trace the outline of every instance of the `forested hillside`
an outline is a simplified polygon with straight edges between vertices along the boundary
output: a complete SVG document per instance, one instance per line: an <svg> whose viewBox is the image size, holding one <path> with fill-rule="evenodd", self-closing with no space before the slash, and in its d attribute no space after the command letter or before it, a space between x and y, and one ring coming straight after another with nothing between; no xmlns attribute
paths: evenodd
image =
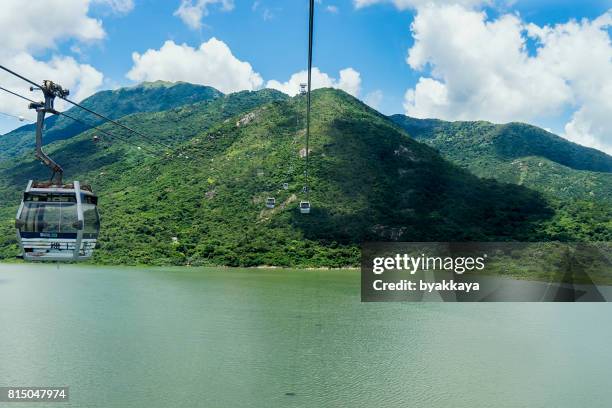
<svg viewBox="0 0 612 408"><path fill-rule="evenodd" d="M95 262L112 263L320 266L344 266L358 263L360 243L367 241L405 241L610 240L612 226L599 200L583 201L587 212L550 199L545 192L488 178L480 178L448 160L432 148L413 139L395 123L342 91L326 89L313 92L313 115L310 164L310 197L313 208L310 215L299 214L298 204L303 198L305 163L302 153L305 145L305 97L291 98L272 90L236 93L159 112L136 113L122 118L122 122L172 147L169 151L129 135L130 145L104 136L99 143L92 143L93 130L52 144L48 150L54 158L65 166L66 180L77 179L91 183L99 195L102 230ZM0 256L10 258L17 254L12 218L19 201L20 191L31 177L47 177L46 170L28 155L12 163L0 162ZM265 209L266 197L276 197L276 209ZM120 134L118 129L105 124L107 130Z"/></svg>
<svg viewBox="0 0 612 408"><path fill-rule="evenodd" d="M439 150L445 157L481 177L492 177L501 181L524 185L561 199L581 199L612 200L612 157L600 151L575 144L537 127L519 123L497 125L487 122L448 122L437 120L420 120L401 115L395 115L390 118L399 125L413 137Z"/></svg>
<svg viewBox="0 0 612 408"><path fill-rule="evenodd" d="M497 125L487 122L447 122L439 120L420 120L401 115L395 115L390 118L417 140L425 143L440 151L443 156L458 165L483 178L493 178L499 181L521 185L542 193L555 211L555 217L546 226L546 234L553 239L566 240L587 240L610 241L612 237L612 157L597 150L578 145L537 127L519 123Z"/></svg>

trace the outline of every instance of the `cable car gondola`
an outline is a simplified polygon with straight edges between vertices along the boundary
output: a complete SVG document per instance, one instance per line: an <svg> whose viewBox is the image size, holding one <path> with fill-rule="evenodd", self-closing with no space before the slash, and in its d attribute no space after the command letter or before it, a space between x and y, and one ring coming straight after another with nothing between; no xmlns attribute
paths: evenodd
<svg viewBox="0 0 612 408"><path fill-rule="evenodd" d="M52 170L51 180L45 182L29 181L17 213L15 224L23 259L27 261L62 261L85 260L90 258L96 245L100 227L97 205L98 201L90 186L83 185L78 181L65 185L62 180L63 169L42 151L42 136L45 113L57 113L52 105L55 97L65 97L70 93L51 81L44 81L40 89L44 94L45 102L32 102L29 108L37 110L36 145L35 157Z"/></svg>
<svg viewBox="0 0 612 408"><path fill-rule="evenodd" d="M97 208L97 198L92 192L90 187L75 181L71 184L56 185L51 183L30 181L24 193L23 198L16 217L16 225L18 232L18 236L24 260L31 261L64 261L89 259L92 255L97 241L99 230L99 218Z"/></svg>
<svg viewBox="0 0 612 408"><path fill-rule="evenodd" d="M270 209L274 209L275 207L275 198L271 197L268 197L266 201L266 207Z"/></svg>
<svg viewBox="0 0 612 408"><path fill-rule="evenodd" d="M299 205L300 213L303 214L310 214L311 206L309 201L301 201Z"/></svg>

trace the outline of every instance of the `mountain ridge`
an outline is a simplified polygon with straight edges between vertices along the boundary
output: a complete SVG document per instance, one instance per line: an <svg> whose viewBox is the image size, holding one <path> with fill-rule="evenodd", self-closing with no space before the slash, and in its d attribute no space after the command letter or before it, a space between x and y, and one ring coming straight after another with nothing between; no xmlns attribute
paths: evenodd
<svg viewBox="0 0 612 408"><path fill-rule="evenodd" d="M480 179L447 162L432 149L411 139L391 121L344 92L325 89L314 92L311 148L310 195L314 210L307 217L298 213L297 202L303 198L305 162L299 153L305 143L304 121L305 97L287 98L272 94L272 99L231 112L234 116L220 117L208 126L183 138L169 120L150 120L166 115L173 119L189 106L165 112L134 115L123 120L140 121L140 130L155 129L163 124L169 138L185 146L180 150L195 158L188 160L176 155L145 158L140 151L128 150L128 157L117 161L117 151L91 142L88 133L59 143L55 156L61 163L75 150L83 152L88 161L66 165L66 172L90 182L100 195L102 234L96 260L103 263L218 264L252 266L262 264L293 266L345 266L358 261L358 245L365 240L521 239L528 239L538 222L553 216L539 195L524 188ZM3 176L17 186L37 170L33 160L29 165L3 170ZM211 115L210 107L224 104L221 98L200 105L207 107L190 118L190 127ZM273 210L264 209L265 198L275 196L280 204ZM263 91L253 96L270 95Z"/></svg>
<svg viewBox="0 0 612 408"><path fill-rule="evenodd" d="M136 138L128 145L102 137L99 143L92 143L93 130L50 144L48 153L65 166L67 178L91 183L100 196L102 229L96 263L118 263L218 265L344 266L358 264L361 241L552 240L612 240L612 224L596 198L575 207L552 202L541 192L520 185L475 176L431 147L417 141L398 124L341 90L321 89L313 92L310 186L311 215L300 215L297 205L303 198L305 162L300 153L305 144L305 97L291 97L274 90L236 93L159 112L133 113L119 120L173 146L174 154L159 148L153 157L135 148ZM27 155L12 163L0 163L0 259L16 255L12 218L22 189L29 178L47 176L46 170ZM266 197L276 197L277 207L271 210L265 208ZM117 132L110 124L102 128Z"/></svg>
<svg viewBox="0 0 612 408"><path fill-rule="evenodd" d="M496 124L486 121L457 121L451 122L438 119L419 119L400 114L395 114L388 117L411 134L415 134L418 139L432 139L436 137L436 132L447 130L453 130L458 131L468 126L476 126L490 129L492 140L501 137L504 142L512 141L514 145L496 145L499 155L511 158L517 158L531 156L541 156L558 163L577 170L612 173L612 156L597 149L581 145L570 141L536 126L520 122L511 122L503 124ZM550 150L561 145L564 147L563 156L555 158ZM547 142L549 146L542 146L543 142Z"/></svg>
<svg viewBox="0 0 612 408"><path fill-rule="evenodd" d="M567 199L589 199L593 196L612 202L612 157L603 152L573 143L537 127L521 123L513 123L498 125L487 122L448 122L437 120L411 118L404 115L394 115L389 117L414 138L435 148L451 161L481 177L493 177L500 181L525 185L545 193L552 197Z"/></svg>

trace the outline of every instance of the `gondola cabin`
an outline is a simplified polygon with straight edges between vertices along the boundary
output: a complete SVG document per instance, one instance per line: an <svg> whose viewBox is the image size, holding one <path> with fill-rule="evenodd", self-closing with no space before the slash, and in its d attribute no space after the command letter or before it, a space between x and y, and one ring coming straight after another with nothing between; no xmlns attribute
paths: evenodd
<svg viewBox="0 0 612 408"><path fill-rule="evenodd" d="M266 201L266 207L270 209L274 209L275 207L275 198L269 197Z"/></svg>
<svg viewBox="0 0 612 408"><path fill-rule="evenodd" d="M54 185L49 182L45 183L30 181L23 196L16 218L17 233L24 261L57 261L86 260L91 258L96 245L100 227L97 205L97 199L89 186L82 185L77 181L71 184Z"/></svg>
<svg viewBox="0 0 612 408"><path fill-rule="evenodd" d="M300 213L303 214L310 214L311 207L309 201L301 201L299 205Z"/></svg>

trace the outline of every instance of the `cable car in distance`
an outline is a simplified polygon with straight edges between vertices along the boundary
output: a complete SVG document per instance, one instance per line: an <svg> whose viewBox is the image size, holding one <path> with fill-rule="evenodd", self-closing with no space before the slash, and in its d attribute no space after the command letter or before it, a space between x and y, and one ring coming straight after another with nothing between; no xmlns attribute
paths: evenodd
<svg viewBox="0 0 612 408"><path fill-rule="evenodd" d="M300 213L303 214L310 214L311 206L309 201L301 201L299 205Z"/></svg>
<svg viewBox="0 0 612 408"><path fill-rule="evenodd" d="M98 199L89 186L82 185L76 180L72 184L54 185L48 182L38 182L30 181L25 191L17 214L15 223L22 253L23 259L27 261L58 261L85 260L91 258L96 245L100 227L99 217L97 206Z"/></svg>
<svg viewBox="0 0 612 408"><path fill-rule="evenodd" d="M275 198L271 197L268 197L266 201L266 207L270 209L274 209L275 207Z"/></svg>

